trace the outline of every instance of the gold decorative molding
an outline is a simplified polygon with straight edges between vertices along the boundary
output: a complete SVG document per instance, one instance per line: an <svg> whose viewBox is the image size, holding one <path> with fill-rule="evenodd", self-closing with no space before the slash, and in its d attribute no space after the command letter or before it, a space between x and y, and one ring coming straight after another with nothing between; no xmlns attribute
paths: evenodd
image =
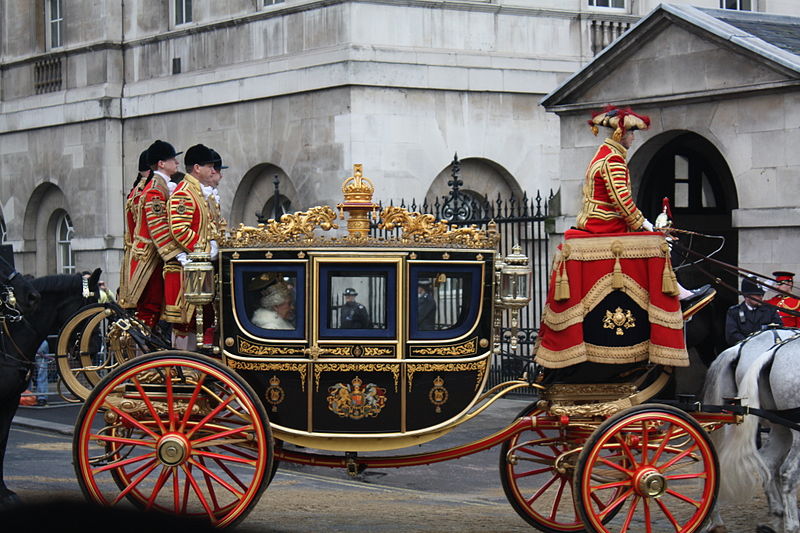
<svg viewBox="0 0 800 533"><path fill-rule="evenodd" d="M407 365L408 387L408 391L411 392L413 383L414 374L417 372L443 372L466 371L477 371L475 390L477 391L481 384L487 367L487 359L468 363L410 363Z"/></svg>
<svg viewBox="0 0 800 533"><path fill-rule="evenodd" d="M461 344L449 346L412 348L411 353L415 355L457 356L472 355L477 354L477 336Z"/></svg>
<svg viewBox="0 0 800 533"><path fill-rule="evenodd" d="M270 346L251 342L238 337L238 349L240 353L259 356L282 355L288 355L303 356L304 354L301 348L288 347Z"/></svg>
<svg viewBox="0 0 800 533"><path fill-rule="evenodd" d="M302 391L305 391L305 386L308 363L272 363L249 361L241 361L229 358L226 363L231 369L258 371L269 371L273 372L277 371L298 372L300 375L300 379Z"/></svg>
<svg viewBox="0 0 800 533"><path fill-rule="evenodd" d="M306 243L314 240L316 229L328 231L339 227L334 223L337 214L328 206L317 206L303 212L284 214L279 221L271 219L265 224L260 224L256 227L241 225L229 231L224 225L217 233L216 238L222 248L231 248L253 247L266 245Z"/></svg>
<svg viewBox="0 0 800 533"><path fill-rule="evenodd" d="M395 394L398 390L400 370L400 364L370 363L347 363L316 363L314 366L315 392L319 392L319 385L320 377L323 372L392 372L394 379Z"/></svg>

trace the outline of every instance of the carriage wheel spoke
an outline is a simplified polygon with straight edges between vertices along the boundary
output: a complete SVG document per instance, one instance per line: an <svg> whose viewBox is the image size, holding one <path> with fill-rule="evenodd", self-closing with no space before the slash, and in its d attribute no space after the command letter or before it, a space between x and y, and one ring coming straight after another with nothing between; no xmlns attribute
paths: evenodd
<svg viewBox="0 0 800 533"><path fill-rule="evenodd" d="M651 463L655 465L661 457L669 441L673 438L673 434L676 428L676 425L671 425L667 431L665 436L663 437L659 446L655 453L653 455Z"/></svg>
<svg viewBox="0 0 800 533"><path fill-rule="evenodd" d="M698 443L696 442L688 449L683 451L674 457L669 461L663 465L657 468L662 472L667 470L673 465L691 453L698 448Z"/></svg>
<svg viewBox="0 0 800 533"><path fill-rule="evenodd" d="M203 507L212 523L216 522L216 518L214 510L210 507L208 502L204 496L194 477L191 473L191 463L181 465L187 479L187 493L190 485L195 494Z"/></svg>
<svg viewBox="0 0 800 533"><path fill-rule="evenodd" d="M633 453L623 437L625 435L621 432L614 436L619 443L622 454L628 458L631 462L631 464L637 464L637 462L633 455Z"/></svg>
<svg viewBox="0 0 800 533"><path fill-rule="evenodd" d="M198 444L202 444L211 441L238 434L238 433L251 432L255 432L255 427L251 424L237 428L233 428L223 431L211 434L207 436L194 440L193 441L193 447Z"/></svg>
<svg viewBox="0 0 800 533"><path fill-rule="evenodd" d="M558 489L551 508L550 520L555 521L556 516L560 505L567 479L562 477L560 480L560 485Z"/></svg>
<svg viewBox="0 0 800 533"><path fill-rule="evenodd" d="M216 493L213 489L212 484L212 479L204 470L203 476L205 482L206 488L211 497L214 508L217 509L222 508L218 500L217 501ZM206 469L205 463L203 457L199 457L198 462L202 465L203 469Z"/></svg>
<svg viewBox="0 0 800 533"><path fill-rule="evenodd" d="M222 461L216 458L211 458L234 482L238 484L243 491L248 488L248 484L244 482Z"/></svg>
<svg viewBox="0 0 800 533"><path fill-rule="evenodd" d="M192 408L196 405L199 394L203 388L203 385L207 376L206 374L201 374L196 384L191 397L186 406L186 411L179 427L178 431L182 433L186 431L186 427L192 412Z"/></svg>
<svg viewBox="0 0 800 533"><path fill-rule="evenodd" d="M673 526L676 532L680 532L680 526L675 518L672 514L666 507L664 503L660 498L655 500L662 512L670 522Z"/></svg>
<svg viewBox="0 0 800 533"><path fill-rule="evenodd" d="M696 508L699 508L702 502L692 499L687 496L676 491L671 489L669 489L665 492L676 498L692 505Z"/></svg>
<svg viewBox="0 0 800 533"><path fill-rule="evenodd" d="M108 443L123 444L134 446L141 446L155 449L156 443L153 441L143 440L131 438L110 436L108 435L96 434L89 437L93 440L100 441Z"/></svg>
<svg viewBox="0 0 800 533"><path fill-rule="evenodd" d="M152 418L157 424L162 433L166 432L166 428L151 401L149 395L146 394L137 376L133 376L132 380L140 396L140 398L146 406Z"/></svg>
<svg viewBox="0 0 800 533"><path fill-rule="evenodd" d="M626 533L629 529L633 519L639 499L641 499L637 496L633 496L632 500L625 520L619 533Z"/></svg>
<svg viewBox="0 0 800 533"><path fill-rule="evenodd" d="M155 452L144 455L126 459L118 462L111 463L92 469L92 474L96 476L96 475L106 471L116 469L132 464L142 461L145 461L151 459L155 460Z"/></svg>
<svg viewBox="0 0 800 533"><path fill-rule="evenodd" d="M119 493L113 502L113 504L117 504L128 494L135 488L145 479L149 476L149 474L159 466L159 462L154 459L146 470L142 472L140 476L132 481L126 488Z"/></svg>
<svg viewBox="0 0 800 533"><path fill-rule="evenodd" d="M232 446L226 445L219 445L218 447L223 451L227 452L232 455L246 458L252 461L256 461L259 455L251 453L247 453L247 450L240 448L236 448Z"/></svg>
<svg viewBox="0 0 800 533"><path fill-rule="evenodd" d="M243 493L237 490L226 481L218 475L209 469L202 463L193 459L190 459L189 462L193 465L197 467L204 475L209 477L215 481L220 485L229 491L238 498L242 498Z"/></svg>
<svg viewBox="0 0 800 533"><path fill-rule="evenodd" d="M626 499L633 493L633 489L628 489L622 494L602 509L598 509L598 517L602 520L609 514L623 504Z"/></svg>
<svg viewBox="0 0 800 533"><path fill-rule="evenodd" d="M136 428L153 437L153 439L157 440L161 437L150 428L119 408L107 402L103 405Z"/></svg>
<svg viewBox="0 0 800 533"><path fill-rule="evenodd" d="M526 500L526 502L529 506L536 500L542 496L546 491L558 478L554 476L549 480L541 487L539 489L531 498Z"/></svg>
<svg viewBox="0 0 800 533"><path fill-rule="evenodd" d="M158 495L162 488L169 479L170 475L174 473L174 469L163 465L162 470L146 503L145 509L150 510L152 509L156 499Z"/></svg>
<svg viewBox="0 0 800 533"><path fill-rule="evenodd" d="M608 466L626 474L626 475L631 476L633 475L633 471L625 468L618 464L603 457L598 457L598 461L599 461Z"/></svg>
<svg viewBox="0 0 800 533"><path fill-rule="evenodd" d="M234 396L230 396L219 404L207 415L200 421L190 430L186 434L186 438L191 439L196 432L203 427L210 421L214 419L218 413L226 407L234 398Z"/></svg>
<svg viewBox="0 0 800 533"><path fill-rule="evenodd" d="M524 447L517 448L516 452L524 451L526 453L530 455L544 460L548 462L551 462L561 453L556 450L554 455L548 455L526 446Z"/></svg>
<svg viewBox="0 0 800 533"><path fill-rule="evenodd" d="M645 523L646 533L652 533L651 512L650 514L649 500L644 497L643 502L644 517Z"/></svg>

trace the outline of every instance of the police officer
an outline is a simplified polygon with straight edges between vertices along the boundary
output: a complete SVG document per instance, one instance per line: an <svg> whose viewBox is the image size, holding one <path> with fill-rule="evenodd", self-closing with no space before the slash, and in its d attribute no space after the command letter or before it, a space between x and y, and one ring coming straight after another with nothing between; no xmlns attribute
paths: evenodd
<svg viewBox="0 0 800 533"><path fill-rule="evenodd" d="M743 278L741 284L741 293L744 297L744 301L727 309L725 332L726 342L731 346L740 342L752 333L766 329L770 324L781 325L781 320L775 308L761 305L764 291L755 280L748 278Z"/></svg>
<svg viewBox="0 0 800 533"><path fill-rule="evenodd" d="M358 303L355 299L358 294L356 290L352 288L347 288L344 292L345 303L341 306L340 313L341 320L340 327L344 329L368 329L372 327L371 321L367 310L364 305Z"/></svg>
<svg viewBox="0 0 800 533"><path fill-rule="evenodd" d="M800 327L800 317L796 315L784 311L784 309L797 312L800 311L800 300L793 296L788 296L782 293L778 293L766 302L780 308L778 312L784 326L789 327L796 328ZM772 273L778 283L777 288L784 292L791 293L793 289L793 283L794 273L785 271L777 271Z"/></svg>

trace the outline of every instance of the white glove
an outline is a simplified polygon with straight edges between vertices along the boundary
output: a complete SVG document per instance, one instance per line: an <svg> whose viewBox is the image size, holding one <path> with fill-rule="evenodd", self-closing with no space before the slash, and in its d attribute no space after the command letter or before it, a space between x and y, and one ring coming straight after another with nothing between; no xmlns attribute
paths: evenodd
<svg viewBox="0 0 800 533"><path fill-rule="evenodd" d="M217 256L218 256L219 248L217 241L212 239L210 242L210 256L211 260L216 260Z"/></svg>
<svg viewBox="0 0 800 533"><path fill-rule="evenodd" d="M652 232L653 230L653 225L649 220L645 219L644 220L641 227L641 228L645 230L645 231Z"/></svg>
<svg viewBox="0 0 800 533"><path fill-rule="evenodd" d="M191 261L188 257L187 253L185 252L180 252L176 257L176 259L180 262L182 266L186 266L187 264L191 263Z"/></svg>

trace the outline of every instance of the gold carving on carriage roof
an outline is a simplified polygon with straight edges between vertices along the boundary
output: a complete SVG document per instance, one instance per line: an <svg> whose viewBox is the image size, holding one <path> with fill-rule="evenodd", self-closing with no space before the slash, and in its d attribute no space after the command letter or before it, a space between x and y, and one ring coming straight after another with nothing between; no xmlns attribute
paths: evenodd
<svg viewBox="0 0 800 533"><path fill-rule="evenodd" d="M491 221L485 230L473 225L466 227L458 227L436 219L433 215L411 212L404 208L389 206L382 210L372 200L376 188L370 179L363 176L362 165L356 164L353 169L353 175L345 179L341 189L345 200L337 205L340 218L347 218L348 233L343 236L327 236L321 233L340 228L335 222L337 215L330 206L317 206L305 211L282 215L279 220L271 219L266 223L255 226L241 225L230 229L224 222L218 229L215 238L222 248L250 248L268 246L342 246L397 247L411 244L422 247L435 247L481 249L495 249L499 241L496 223ZM374 237L369 235L372 219L378 221L378 228L397 233L386 237Z"/></svg>

